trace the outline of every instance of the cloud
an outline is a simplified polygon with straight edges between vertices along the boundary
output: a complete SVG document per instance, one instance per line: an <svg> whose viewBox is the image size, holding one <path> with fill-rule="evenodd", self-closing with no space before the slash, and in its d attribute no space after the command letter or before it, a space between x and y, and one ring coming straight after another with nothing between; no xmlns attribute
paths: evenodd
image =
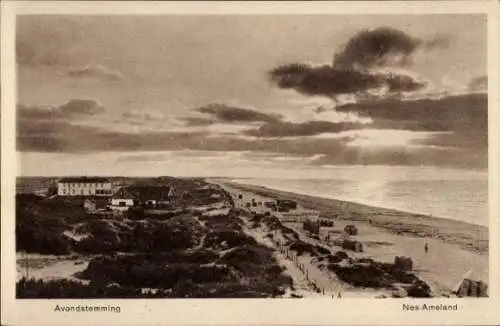
<svg viewBox="0 0 500 326"><path fill-rule="evenodd" d="M362 30L352 37L342 49L334 55L333 67L338 69L357 70L369 69L375 67L383 67L398 66L402 67L411 65L411 55L420 49L430 50L441 47L447 47L449 44L449 37L445 35L438 35L431 39L427 40L411 36L400 30L389 27L378 27L380 28Z"/></svg>
<svg viewBox="0 0 500 326"><path fill-rule="evenodd" d="M188 150L210 152L230 152L268 153L277 157L288 156L310 157L309 163L315 165L372 164L405 165L425 165L484 168L487 161L487 148L483 150L474 147L472 151L465 147L451 148L428 148L424 146L407 146L391 147L390 145L379 148L356 146L349 145L358 139L356 135L339 132L335 138L296 137L244 138L224 135L208 137L209 134L201 132L153 132L135 133L131 131L113 132L94 127L77 125L65 120L29 120L23 119L18 126L17 147L20 152L73 153L77 154L93 152L98 153L112 152L125 153L152 151L183 151ZM449 135L447 139L434 139L436 143L456 142L455 138ZM305 128L300 133L312 133L313 128ZM146 159L161 161L163 157L155 156ZM292 134L297 132L292 128ZM427 142L433 142L432 138Z"/></svg>
<svg viewBox="0 0 500 326"><path fill-rule="evenodd" d="M334 154L325 155L310 163L314 165L378 165L401 166L435 166L443 168L453 168L470 169L472 168L483 169L487 168L487 153L480 151L472 152L464 150L452 148L424 147L389 147L379 148L375 150L369 148L351 147L344 148L340 151Z"/></svg>
<svg viewBox="0 0 500 326"><path fill-rule="evenodd" d="M186 146L196 146L197 141L202 143L207 134L192 132L154 132L136 133L125 131L121 132L111 131L101 128L90 126L84 126L76 124L71 121L62 120L58 121L50 120L32 120L22 119L18 121L17 134L17 149L20 151L43 152L60 152L75 153L113 151L120 151L124 152L145 150L180 150L186 148Z"/></svg>
<svg viewBox="0 0 500 326"><path fill-rule="evenodd" d="M31 107L22 105L18 105L17 109L18 115L18 119L67 119L85 116L92 116L104 113L105 112L105 108L99 105L96 101L92 100L74 99L60 106L51 108L46 108L34 106Z"/></svg>
<svg viewBox="0 0 500 326"><path fill-rule="evenodd" d="M480 76L472 79L469 83L468 88L471 91L486 91L488 87L488 76L486 75L482 76Z"/></svg>
<svg viewBox="0 0 500 326"><path fill-rule="evenodd" d="M66 115L95 115L104 113L105 109L101 106L94 100L88 100L74 99L57 108L59 109L57 110Z"/></svg>
<svg viewBox="0 0 500 326"><path fill-rule="evenodd" d="M487 135L488 125L488 107L487 94L466 94L468 95L452 96L446 97L439 99L422 99L410 101L399 101L395 100L377 101L349 104L337 107L336 110L340 112L353 112L365 117L369 117L374 121L371 127L376 128L382 126L396 128L399 126L404 129L413 130L456 131L463 133L474 130Z"/></svg>
<svg viewBox="0 0 500 326"><path fill-rule="evenodd" d="M450 46L451 40L451 36L446 34L439 34L441 35L436 35L432 38L427 40L422 41L422 47L427 50L432 50L440 48L447 48Z"/></svg>
<svg viewBox="0 0 500 326"><path fill-rule="evenodd" d="M314 67L306 64L291 64L278 67L270 72L272 81L276 83L280 88L287 89L293 89L303 94L312 96L317 95L322 95L334 98L336 95L357 93L360 96L364 95L369 96L368 90L382 89L388 93L412 92L420 89L426 86L426 82L417 79L409 74L401 74L393 72L382 73L378 72L365 72L353 70L342 70L326 65L318 67Z"/></svg>
<svg viewBox="0 0 500 326"><path fill-rule="evenodd" d="M360 98L376 98L393 96L417 91L425 88L428 82L418 77L412 72L403 69L412 65L412 56L419 50L428 51L440 47L448 47L449 37L440 35L428 40L410 36L403 31L388 27L381 27L374 29L360 31L355 35L335 54L331 65L315 66L303 63L293 63L280 66L270 71L271 81L283 89L293 89L305 95L311 96L320 95L336 98L340 95L354 94Z"/></svg>
<svg viewBox="0 0 500 326"><path fill-rule="evenodd" d="M186 118L181 118L180 120L185 122L187 126L196 126L194 127L202 126L206 126L214 124L214 120L210 119L203 118L197 117L184 117Z"/></svg>
<svg viewBox="0 0 500 326"><path fill-rule="evenodd" d="M214 118L220 122L224 122L228 123L233 122L275 122L279 121L282 117L278 115L274 114L268 114L254 110L246 108L242 108L220 104L212 104L196 109L201 113L210 115Z"/></svg>
<svg viewBox="0 0 500 326"><path fill-rule="evenodd" d="M31 67L40 66L52 67L57 66L69 67L82 60L87 60L86 50L83 45L83 33L77 22L71 23L63 22L64 17L51 17L48 15L20 15L16 17L16 61L18 65ZM60 27L64 24L64 28Z"/></svg>
<svg viewBox="0 0 500 326"><path fill-rule="evenodd" d="M90 127L74 125L70 122L72 121L101 114L105 112L105 108L101 106L94 100L87 100L75 99L57 107L47 108L35 106L31 106L17 105L17 129L16 127L18 151L34 151L51 152L64 151L73 140L80 138L85 139L87 135L94 135L95 129ZM76 151L82 150L85 148L77 147Z"/></svg>
<svg viewBox="0 0 500 326"><path fill-rule="evenodd" d="M154 121L165 120L166 117L163 113L156 111L132 110L130 111L123 112L121 117L127 120L144 121Z"/></svg>
<svg viewBox="0 0 500 326"><path fill-rule="evenodd" d="M390 27L381 27L376 29L366 30L362 30L352 37L342 49L334 55L333 67L337 69L351 69L370 68L376 66L404 66L408 65L408 57L422 44L422 40L412 37L401 31Z"/></svg>
<svg viewBox="0 0 500 326"><path fill-rule="evenodd" d="M309 121L302 123L280 122L267 123L254 130L247 131L246 134L251 136L268 138L281 137L297 137L312 136L325 133L337 133L348 130L360 128L360 124L352 123L337 123L326 121Z"/></svg>
<svg viewBox="0 0 500 326"><path fill-rule="evenodd" d="M28 66L34 66L41 65L52 66L61 64L61 59L58 54L56 49L52 47L46 48L41 51L31 43L17 40L16 45L16 61L19 65Z"/></svg>
<svg viewBox="0 0 500 326"><path fill-rule="evenodd" d="M123 81L124 79L123 75L119 71L110 69L100 65L92 66L88 65L88 66L81 68L71 70L67 73L69 77L78 78L90 78L103 79L111 81Z"/></svg>
<svg viewBox="0 0 500 326"><path fill-rule="evenodd" d="M166 160L170 158L172 154L160 153L151 153L147 154L120 156L116 161L117 162L161 162Z"/></svg>

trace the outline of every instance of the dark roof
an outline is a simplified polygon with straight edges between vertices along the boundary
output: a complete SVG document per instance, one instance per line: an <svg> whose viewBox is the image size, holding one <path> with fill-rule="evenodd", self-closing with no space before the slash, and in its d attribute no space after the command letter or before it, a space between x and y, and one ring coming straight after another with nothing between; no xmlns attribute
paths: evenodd
<svg viewBox="0 0 500 326"><path fill-rule="evenodd" d="M151 200L169 200L169 194L171 187L169 186L163 186L133 185L125 188L120 189L115 195L115 197L126 196L128 197L130 194L134 199L138 199L142 201Z"/></svg>
<svg viewBox="0 0 500 326"><path fill-rule="evenodd" d="M106 183L111 182L108 178L98 177L66 177L68 178L63 178L58 181L58 182L63 183Z"/></svg>
<svg viewBox="0 0 500 326"><path fill-rule="evenodd" d="M95 197L97 198L90 198L86 200L88 200L96 205L96 208L106 208L109 203L108 199L106 198L99 198Z"/></svg>

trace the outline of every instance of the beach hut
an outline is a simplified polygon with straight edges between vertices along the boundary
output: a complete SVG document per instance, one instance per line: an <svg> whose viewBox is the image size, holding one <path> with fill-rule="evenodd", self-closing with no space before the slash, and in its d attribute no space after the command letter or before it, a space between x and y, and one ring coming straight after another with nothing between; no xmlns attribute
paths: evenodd
<svg viewBox="0 0 500 326"><path fill-rule="evenodd" d="M350 235L356 235L358 234L358 230L354 225L350 224L348 225L346 225L344 229L345 232Z"/></svg>
<svg viewBox="0 0 500 326"><path fill-rule="evenodd" d="M345 239L342 244L342 248L354 251L355 252L363 252L363 245L361 242L353 240Z"/></svg>
<svg viewBox="0 0 500 326"><path fill-rule="evenodd" d="M412 259L408 257L397 256L395 257L394 266L395 268L400 270L407 271L411 271L413 268L413 263Z"/></svg>
<svg viewBox="0 0 500 326"><path fill-rule="evenodd" d="M473 274L473 269L468 270L461 279L453 289L452 292L459 297L488 297L488 285L481 280L477 281Z"/></svg>
<svg viewBox="0 0 500 326"><path fill-rule="evenodd" d="M303 229L313 234L319 234L320 226L319 222L318 221L314 221L307 219L303 222Z"/></svg>
<svg viewBox="0 0 500 326"><path fill-rule="evenodd" d="M283 199L278 199L276 202L277 205L280 211L286 211L293 210L297 209L297 204L295 201Z"/></svg>

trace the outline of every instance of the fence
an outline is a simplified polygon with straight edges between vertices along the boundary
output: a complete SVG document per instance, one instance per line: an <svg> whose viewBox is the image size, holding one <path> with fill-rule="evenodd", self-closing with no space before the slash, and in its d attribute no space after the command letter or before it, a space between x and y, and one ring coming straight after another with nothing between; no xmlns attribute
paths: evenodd
<svg viewBox="0 0 500 326"><path fill-rule="evenodd" d="M275 238L275 243L276 243L281 254L293 263L296 268L302 273L305 279L308 283L318 293L325 295L331 295L328 293L338 292L337 297L341 297L341 291L333 291L333 289L327 290L325 286L321 286L317 278L313 277L312 267L300 262L299 259L299 255L293 251L288 248L282 241ZM332 294L332 299L334 296Z"/></svg>
<svg viewBox="0 0 500 326"><path fill-rule="evenodd" d="M318 293L325 295L331 295L332 299L335 296L331 293L337 292L337 298L341 297L341 291L335 291L332 287L328 291L325 285L321 286L321 282L314 275L313 266L308 266L305 264L300 262L297 253L286 247L282 240L277 238L277 232L275 229L273 238L278 248L280 253L287 259L291 261L294 265L302 274L310 286ZM239 198L234 200L234 207L244 213L247 217L256 212L251 211L256 207L246 207L246 202L241 198ZM284 216L278 212L277 216L280 222L296 222L300 221L302 222L311 216L303 216L292 214Z"/></svg>

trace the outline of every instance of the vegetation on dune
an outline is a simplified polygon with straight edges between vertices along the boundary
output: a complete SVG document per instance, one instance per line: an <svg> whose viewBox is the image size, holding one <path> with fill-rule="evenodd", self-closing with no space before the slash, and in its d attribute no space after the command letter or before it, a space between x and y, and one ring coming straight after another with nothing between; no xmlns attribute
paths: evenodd
<svg viewBox="0 0 500 326"><path fill-rule="evenodd" d="M89 285L67 280L40 281L22 279L16 284L17 298L145 298L186 297L195 298L226 297L230 298L271 297L282 295L293 283L291 277L283 275L284 268L279 266L273 255L272 249L258 244L254 238L243 232L243 221L233 212L211 216L203 214L192 215L181 210L178 214L149 216L144 209L131 210L119 218L95 218L84 211L78 201L47 200L36 197L18 198L18 215L16 229L19 250L51 254L75 252L82 254L95 254L86 269L74 276L89 281ZM214 198L197 198L205 205L212 202ZM142 288L156 289L152 292L142 292ZM228 195L221 192L221 199Z"/></svg>
<svg viewBox="0 0 500 326"><path fill-rule="evenodd" d="M257 241L252 237L249 236L242 231L230 230L215 230L206 235L204 246L207 248L232 248L237 246L252 245L257 245Z"/></svg>
<svg viewBox="0 0 500 326"><path fill-rule="evenodd" d="M313 256L319 256L328 255L330 254L330 250L319 245L315 245L301 240L297 240L293 242L292 243L289 247L290 250L296 251L298 256L305 254L303 253Z"/></svg>
<svg viewBox="0 0 500 326"><path fill-rule="evenodd" d="M344 252L337 252L336 254L328 257L330 262L328 269L332 270L341 280L349 284L360 287L379 288L393 289L396 283L406 284L406 291L408 296L413 297L431 297L431 290L428 284L421 280L414 274L407 269L407 266L402 266L398 263L384 263L375 261L369 258L352 259Z"/></svg>
<svg viewBox="0 0 500 326"><path fill-rule="evenodd" d="M35 195L16 195L16 249L31 252L60 255L69 253L70 249L70 240L62 234L67 228L67 215L71 215L72 211L75 207L72 205L62 205L59 201L56 203L44 199ZM83 217L85 213L82 208L81 210L75 209L73 220Z"/></svg>
<svg viewBox="0 0 500 326"><path fill-rule="evenodd" d="M164 221L150 220L145 223L137 221L133 221L123 224L111 223L108 221L96 221L87 225L88 237L79 241L73 242L73 250L82 253L107 253L120 251L125 252L141 253L146 252L158 252L192 248L198 245L203 234L201 226L191 219L187 219L179 217Z"/></svg>
<svg viewBox="0 0 500 326"><path fill-rule="evenodd" d="M23 278L16 283L16 297L20 299L54 299L71 298L80 299L103 298L138 298L153 297L152 295L142 294L140 289L136 289L131 287L109 286L99 285L95 283L91 283L87 285L80 282L68 280L52 280L48 281L29 279Z"/></svg>
<svg viewBox="0 0 500 326"><path fill-rule="evenodd" d="M237 218L234 213L231 213L226 215L221 214L213 216L200 215L198 218L200 221L205 222L205 226L210 229L219 230L231 230L242 231L242 223L241 219Z"/></svg>
<svg viewBox="0 0 500 326"><path fill-rule="evenodd" d="M206 283L235 281L235 275L228 266L220 265L208 265L196 263L177 262L173 263L166 260L158 260L144 259L143 256L133 256L101 257L93 259L82 273L80 277L99 284L117 283L122 286L132 286L138 288L146 287L151 288L162 288L166 289L171 288L183 282Z"/></svg>
<svg viewBox="0 0 500 326"><path fill-rule="evenodd" d="M285 288L290 287L293 282L291 278L283 274L284 268L278 265L272 254L271 249L260 245L236 247L228 251L220 258L218 254L211 250L183 251L172 252L164 254L134 255L94 258L79 277L89 280L94 284L107 284L114 283L124 286L171 289L173 297L266 297L284 294Z"/></svg>

